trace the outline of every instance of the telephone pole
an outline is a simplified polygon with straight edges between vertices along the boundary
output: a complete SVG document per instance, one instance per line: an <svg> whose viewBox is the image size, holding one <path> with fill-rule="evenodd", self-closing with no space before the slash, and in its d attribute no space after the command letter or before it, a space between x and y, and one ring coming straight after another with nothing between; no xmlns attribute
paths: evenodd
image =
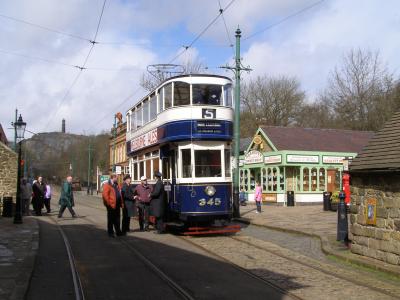
<svg viewBox="0 0 400 300"><path fill-rule="evenodd" d="M91 147L91 142L89 138L88 153L88 176L87 180L88 184L87 193L89 196L91 184L91 153L92 148Z"/></svg>
<svg viewBox="0 0 400 300"><path fill-rule="evenodd" d="M235 66L224 66L220 68L228 69L233 71L235 75L235 104L234 127L234 138L235 144L234 151L235 161L234 159L233 194L233 217L240 217L239 189L239 165L240 143L240 82L241 72L244 71L250 72L252 70L248 67L244 67L241 63L240 50L240 45L241 31L239 27L238 27L235 33L236 41L236 45Z"/></svg>

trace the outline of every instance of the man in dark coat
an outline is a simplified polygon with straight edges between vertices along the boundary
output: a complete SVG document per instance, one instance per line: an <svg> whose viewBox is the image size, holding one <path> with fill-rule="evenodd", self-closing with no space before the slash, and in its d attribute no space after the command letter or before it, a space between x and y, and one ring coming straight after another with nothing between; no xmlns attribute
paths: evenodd
<svg viewBox="0 0 400 300"><path fill-rule="evenodd" d="M72 176L68 176L63 184L61 189L61 193L59 201L60 208L58 216L58 218L61 218L65 209L68 208L68 209L74 219L76 217L76 213L74 211L72 207L74 206L74 200L72 188Z"/></svg>
<svg viewBox="0 0 400 300"><path fill-rule="evenodd" d="M125 175L124 178L124 182L121 191L122 198L124 203L123 213L122 224L122 232L124 235L128 232L130 232L130 218L135 216L136 214L136 201L134 198L134 187L131 183L131 179L130 175Z"/></svg>
<svg viewBox="0 0 400 300"><path fill-rule="evenodd" d="M156 223L156 227L157 231L156 232L154 232L159 234L164 233L164 224L163 220L165 208L164 185L161 178L162 176L161 172L156 171L154 175L156 178L156 183L150 195L151 199L150 205L151 209L151 214L155 217Z"/></svg>
<svg viewBox="0 0 400 300"><path fill-rule="evenodd" d="M35 211L36 216L40 216L42 215L41 211L44 203L44 199L46 188L43 182L43 180L41 176L39 176L38 179L32 187L33 193L33 200L32 200Z"/></svg>
<svg viewBox="0 0 400 300"><path fill-rule="evenodd" d="M152 191L151 187L147 184L147 178L144 176L140 177L141 183L135 187L135 199L137 200L137 204L139 212L139 223L140 231L148 231L149 229L149 222L150 200L150 195Z"/></svg>

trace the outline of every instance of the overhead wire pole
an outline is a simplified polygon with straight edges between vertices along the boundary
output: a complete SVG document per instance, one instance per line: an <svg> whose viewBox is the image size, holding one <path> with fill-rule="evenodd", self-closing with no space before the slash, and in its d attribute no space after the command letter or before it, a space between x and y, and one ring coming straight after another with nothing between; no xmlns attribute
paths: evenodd
<svg viewBox="0 0 400 300"><path fill-rule="evenodd" d="M88 183L87 194L89 195L91 187L91 149L92 151L91 145L91 141L89 137L88 154L88 177L87 181Z"/></svg>
<svg viewBox="0 0 400 300"><path fill-rule="evenodd" d="M252 70L248 67L243 67L241 63L240 50L240 45L241 31L239 27L238 27L235 33L236 41L236 47L235 66L223 66L220 68L228 69L233 71L235 75L235 103L234 126L234 158L235 156L234 165L233 190L233 217L237 218L240 217L239 192L239 165L240 143L240 84L241 72L244 71L250 72Z"/></svg>

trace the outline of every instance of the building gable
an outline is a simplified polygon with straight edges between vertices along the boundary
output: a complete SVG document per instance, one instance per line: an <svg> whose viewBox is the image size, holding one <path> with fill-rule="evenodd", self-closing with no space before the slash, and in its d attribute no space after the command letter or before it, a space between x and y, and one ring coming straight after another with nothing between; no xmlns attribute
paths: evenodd
<svg viewBox="0 0 400 300"><path fill-rule="evenodd" d="M277 151L277 149L261 128L258 128L249 145L246 150L246 152L253 150L256 150L262 152L266 152Z"/></svg>

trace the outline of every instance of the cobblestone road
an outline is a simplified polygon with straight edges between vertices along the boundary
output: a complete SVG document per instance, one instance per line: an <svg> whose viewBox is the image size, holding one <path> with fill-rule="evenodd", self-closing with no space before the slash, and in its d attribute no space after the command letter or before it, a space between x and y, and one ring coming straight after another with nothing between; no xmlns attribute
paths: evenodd
<svg viewBox="0 0 400 300"><path fill-rule="evenodd" d="M374 288L368 288L343 278L346 276L354 281L358 275L357 273L346 271L318 261L268 242L251 237L242 235L236 237L207 237L187 238L192 242L212 252L237 265L250 271L266 280L270 281L295 295L305 299L338 299L342 298L351 299L396 299L396 295L400 295L400 287L382 282L378 282L372 278L358 278L359 282L364 282ZM378 291L374 289L381 289Z"/></svg>

